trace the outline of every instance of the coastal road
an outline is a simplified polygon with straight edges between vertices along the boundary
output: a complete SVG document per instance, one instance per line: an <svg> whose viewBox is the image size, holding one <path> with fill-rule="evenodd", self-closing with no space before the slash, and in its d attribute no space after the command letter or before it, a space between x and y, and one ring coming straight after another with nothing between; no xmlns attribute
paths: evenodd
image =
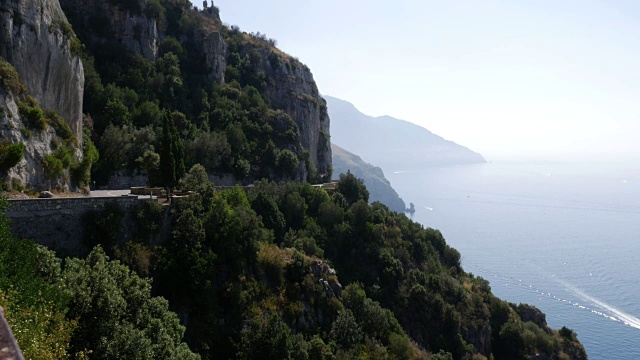
<svg viewBox="0 0 640 360"><path fill-rule="evenodd" d="M128 189L124 189L126 190L94 190L90 192L91 197L116 197L128 195L130 194L130 190Z"/></svg>

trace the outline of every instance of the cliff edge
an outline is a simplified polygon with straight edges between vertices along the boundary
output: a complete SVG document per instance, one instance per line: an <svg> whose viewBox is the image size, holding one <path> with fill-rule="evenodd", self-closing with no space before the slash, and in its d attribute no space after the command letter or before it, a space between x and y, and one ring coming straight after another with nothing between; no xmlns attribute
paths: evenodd
<svg viewBox="0 0 640 360"><path fill-rule="evenodd" d="M80 142L82 138L82 115L84 84L84 74L82 62L78 56L81 50L81 44L75 36L57 0L11 0L0 3L0 55L15 67L28 92L37 100L43 109L52 110L62 116Z"/></svg>

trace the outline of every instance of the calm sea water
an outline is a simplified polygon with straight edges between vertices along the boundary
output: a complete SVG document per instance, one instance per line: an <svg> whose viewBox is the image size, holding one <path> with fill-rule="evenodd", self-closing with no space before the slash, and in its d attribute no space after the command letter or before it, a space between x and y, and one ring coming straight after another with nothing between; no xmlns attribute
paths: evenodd
<svg viewBox="0 0 640 360"><path fill-rule="evenodd" d="M407 203L414 202L416 209L413 219L429 227L440 229L450 245L461 251L464 269L489 280L494 294L510 302L533 304L546 313L549 326L556 328L566 326L576 331L591 359L640 359L640 200L640 167L605 164L490 163L481 165L462 166L386 174L392 185Z"/></svg>

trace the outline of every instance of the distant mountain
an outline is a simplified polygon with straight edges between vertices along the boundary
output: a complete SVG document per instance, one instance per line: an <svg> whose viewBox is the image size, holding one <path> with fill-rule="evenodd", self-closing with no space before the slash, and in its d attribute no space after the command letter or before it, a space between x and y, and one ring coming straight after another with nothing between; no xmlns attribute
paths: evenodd
<svg viewBox="0 0 640 360"><path fill-rule="evenodd" d="M366 161L381 167L386 171L414 170L432 166L483 163L487 161L481 155L453 142L436 135L424 128L403 120L396 119L388 116L374 117L362 114L352 103L329 96L324 96L327 102L328 110L331 120L331 142L338 144L347 150L359 155Z"/></svg>
<svg viewBox="0 0 640 360"><path fill-rule="evenodd" d="M339 174L345 173L349 170L357 177L363 179L366 186L370 193L370 202L378 201L386 205L393 211L404 212L406 208L404 201L399 196L395 190L391 187L390 183L385 177L382 169L365 162L358 156L342 148L335 144L332 144L332 155L334 174L334 178L337 178Z"/></svg>

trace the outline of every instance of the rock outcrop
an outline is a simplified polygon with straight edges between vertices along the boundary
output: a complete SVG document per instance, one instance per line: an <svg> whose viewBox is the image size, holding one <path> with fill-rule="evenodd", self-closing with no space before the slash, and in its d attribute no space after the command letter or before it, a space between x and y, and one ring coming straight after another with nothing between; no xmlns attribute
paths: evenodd
<svg viewBox="0 0 640 360"><path fill-rule="evenodd" d="M12 144L23 143L25 147L22 160L15 166L10 169L7 174L8 178L18 179L21 183L35 189L46 189L50 185L44 174L43 161L44 157L53 151L51 145L57 137L54 129L49 126L45 130L39 131L24 130L26 121L23 121L22 116L20 115L17 103L18 99L11 93L4 89L0 88L0 109L2 109L2 114L0 114L0 137L7 140Z"/></svg>
<svg viewBox="0 0 640 360"><path fill-rule="evenodd" d="M226 58L227 52L227 46L222 35L218 32L213 32L203 37L202 43L206 61L209 72L209 80L219 83L223 83L225 71L227 64Z"/></svg>
<svg viewBox="0 0 640 360"><path fill-rule="evenodd" d="M332 170L332 158L330 136L330 121L325 100L321 97L310 69L295 59L287 59L287 55L280 55L280 61L273 61L274 57L265 52L262 57L264 67L269 77L273 80L267 88L266 93L273 107L284 111L295 121L298 127L302 147L310 152L312 161L316 167L319 174L329 174Z"/></svg>
<svg viewBox="0 0 640 360"><path fill-rule="evenodd" d="M98 44L103 42L106 37L113 37L119 42L131 50L141 54L147 59L152 60L157 57L160 36L157 19L146 15L144 11L147 4L147 0L131 0L127 7L112 5L109 1L93 0L60 0L62 6L68 14L74 18L74 23L80 21L84 24L83 28L90 28L101 27L100 31L91 32L91 43Z"/></svg>
<svg viewBox="0 0 640 360"><path fill-rule="evenodd" d="M0 3L0 55L15 67L30 94L36 98L43 109L53 110L63 117L78 139L82 141L82 112L84 85L84 75L82 63L77 54L80 46L57 0L7 0Z"/></svg>

